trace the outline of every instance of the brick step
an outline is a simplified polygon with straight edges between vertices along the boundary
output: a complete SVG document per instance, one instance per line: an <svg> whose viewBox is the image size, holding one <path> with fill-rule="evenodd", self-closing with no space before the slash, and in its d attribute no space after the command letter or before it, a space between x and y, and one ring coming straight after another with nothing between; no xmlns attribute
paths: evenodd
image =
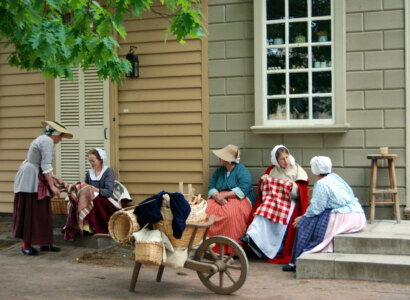
<svg viewBox="0 0 410 300"><path fill-rule="evenodd" d="M301 279L312 278L335 279L359 280L393 282L410 284L410 256L402 255L389 255L367 254L331 253L316 253L314 254L302 254L297 260L296 278Z"/></svg>

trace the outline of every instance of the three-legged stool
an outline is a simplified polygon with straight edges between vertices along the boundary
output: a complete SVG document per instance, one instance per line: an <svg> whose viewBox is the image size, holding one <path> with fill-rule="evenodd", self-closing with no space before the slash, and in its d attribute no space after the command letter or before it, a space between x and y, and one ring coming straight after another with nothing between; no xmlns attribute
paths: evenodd
<svg viewBox="0 0 410 300"><path fill-rule="evenodd" d="M394 163L394 159L398 158L398 154L390 154L386 155L376 154L370 154L366 157L372 160L371 164L370 187L370 223L374 223L375 213L375 206L379 204L387 204L392 205L393 209L394 216L397 222L400 223L400 215L398 194L396 178ZM386 158L388 161L388 167L390 183L390 189L376 189L377 178L378 160L385 160ZM376 194L391 194L393 198L389 199L376 199Z"/></svg>

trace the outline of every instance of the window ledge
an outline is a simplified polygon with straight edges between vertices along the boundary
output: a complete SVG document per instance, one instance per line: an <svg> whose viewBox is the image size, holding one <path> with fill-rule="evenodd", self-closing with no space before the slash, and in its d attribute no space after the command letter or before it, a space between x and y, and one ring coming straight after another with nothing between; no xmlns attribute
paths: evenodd
<svg viewBox="0 0 410 300"><path fill-rule="evenodd" d="M272 126L273 125L265 126L253 126L250 128L254 133L259 134L273 134L296 133L346 133L350 127L349 124L324 125L316 126L318 125L295 125L291 126L283 124L279 125L280 124Z"/></svg>

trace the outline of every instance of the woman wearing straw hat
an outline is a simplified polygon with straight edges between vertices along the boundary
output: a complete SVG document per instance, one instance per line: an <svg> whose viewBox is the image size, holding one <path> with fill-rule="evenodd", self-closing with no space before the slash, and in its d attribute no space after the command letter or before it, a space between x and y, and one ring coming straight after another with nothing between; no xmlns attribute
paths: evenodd
<svg viewBox="0 0 410 300"><path fill-rule="evenodd" d="M74 136L60 122L54 121L41 121L42 124L45 129L40 136L35 139L30 145L27 156L17 172L14 183L14 207L12 224L13 226L13 237L19 238L23 239L22 253L26 255L35 255L39 252L31 245L40 245L42 251L51 251L56 252L61 250L53 245L53 228L50 196L59 195L59 190L56 184L61 184L62 180L56 177L53 173L53 169L52 164L55 157L55 144L57 144L64 138L71 138Z"/></svg>
<svg viewBox="0 0 410 300"><path fill-rule="evenodd" d="M255 197L253 193L252 181L252 176L246 167L239 163L240 157L239 147L234 145L228 145L220 150L213 150L213 152L219 159L221 165L213 174L208 187L208 193L207 214L216 216L214 223L211 227L209 232L209 236L223 235L231 238L240 243L238 238L245 234L247 226L247 221L251 212ZM219 254L219 243L212 249ZM228 253L232 252L232 249L226 248L223 252Z"/></svg>

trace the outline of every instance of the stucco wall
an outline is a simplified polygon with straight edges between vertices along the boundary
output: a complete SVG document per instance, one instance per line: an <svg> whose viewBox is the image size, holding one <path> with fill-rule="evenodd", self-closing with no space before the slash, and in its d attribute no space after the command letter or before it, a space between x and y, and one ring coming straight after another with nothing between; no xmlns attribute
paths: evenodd
<svg viewBox="0 0 410 300"><path fill-rule="evenodd" d="M404 77L404 0L346 0L346 43L347 119L350 124L350 131L342 134L254 134L249 129L254 123L253 70L253 1L209 0L209 83L210 105L210 149L221 148L228 143L236 144L242 148L242 161L250 170L253 175L255 184L270 162L270 152L273 146L280 143L286 145L296 159L310 174L309 161L313 155L326 155L331 157L334 165L334 171L342 176L353 188L363 205L368 205L370 174L370 161L366 158L366 154L377 153L380 146L388 146L391 153L398 153L400 158L396 160L396 170L399 188L399 197L401 204L405 206L405 100ZM384 169L379 169L378 184L383 185L388 184L388 172ZM392 209L378 207L377 217L392 217ZM214 155L210 153L211 173L219 165ZM311 185L315 182L312 176Z"/></svg>

